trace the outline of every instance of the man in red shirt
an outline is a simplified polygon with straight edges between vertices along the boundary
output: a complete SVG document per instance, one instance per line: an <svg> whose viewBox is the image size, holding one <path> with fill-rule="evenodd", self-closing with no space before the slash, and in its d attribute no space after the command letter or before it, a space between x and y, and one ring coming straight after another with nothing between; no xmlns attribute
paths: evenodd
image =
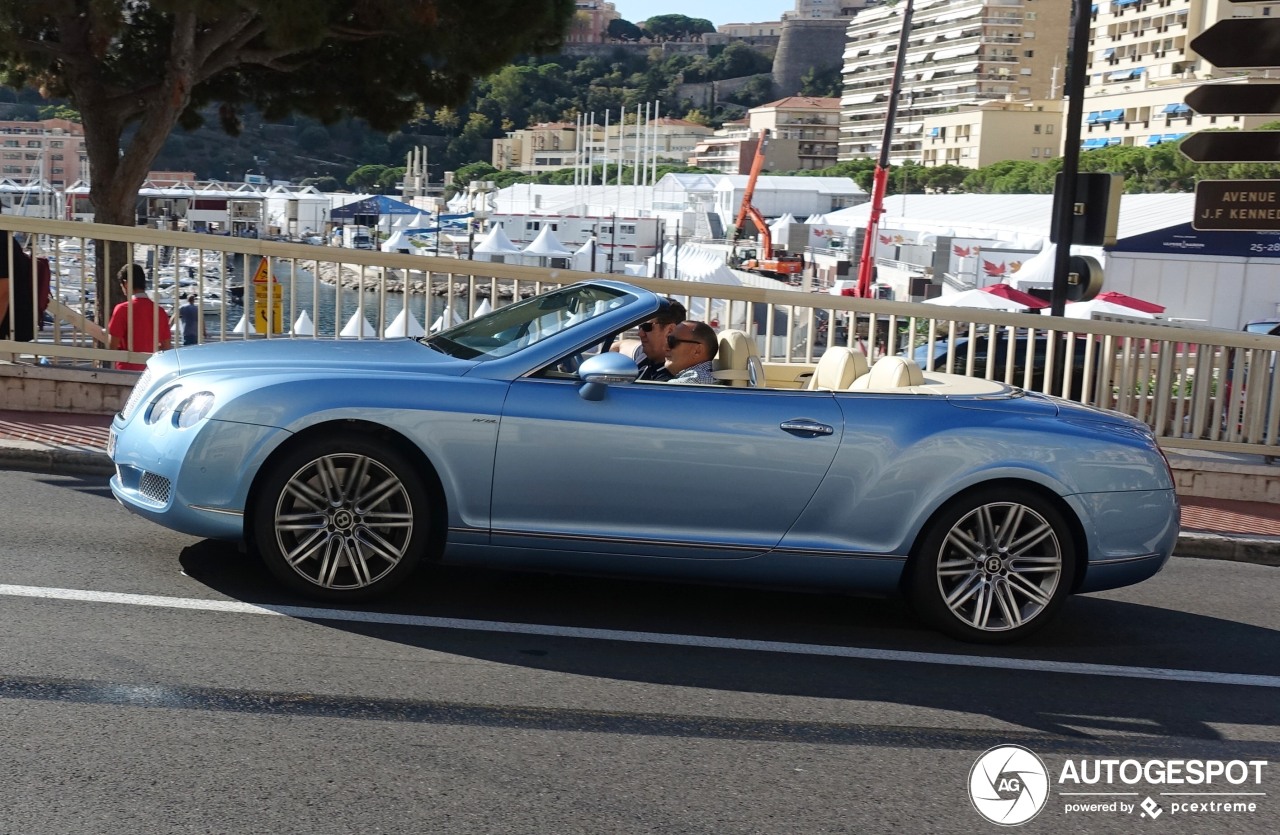
<svg viewBox="0 0 1280 835"><path fill-rule="evenodd" d="M114 307L108 326L110 338L110 349L146 353L151 353L157 350L165 350L172 347L171 325L167 312L146 295L146 273L140 264L127 264L118 272L117 277L125 293L132 297ZM145 366L137 363L117 362L115 368L126 370L142 370Z"/></svg>

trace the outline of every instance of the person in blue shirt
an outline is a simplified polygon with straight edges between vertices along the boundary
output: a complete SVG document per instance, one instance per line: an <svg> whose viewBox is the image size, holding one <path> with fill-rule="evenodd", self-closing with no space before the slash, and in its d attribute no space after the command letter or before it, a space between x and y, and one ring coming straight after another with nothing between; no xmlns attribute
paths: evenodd
<svg viewBox="0 0 1280 835"><path fill-rule="evenodd" d="M182 344L185 346L198 344L200 336L198 298L195 294L189 294L186 298L186 303L180 307L178 312L181 324L182 336Z"/></svg>

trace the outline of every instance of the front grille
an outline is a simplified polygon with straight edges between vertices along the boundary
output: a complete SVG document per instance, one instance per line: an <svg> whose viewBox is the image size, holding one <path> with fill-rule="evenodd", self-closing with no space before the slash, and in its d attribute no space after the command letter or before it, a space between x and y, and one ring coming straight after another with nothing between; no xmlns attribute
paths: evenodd
<svg viewBox="0 0 1280 835"><path fill-rule="evenodd" d="M122 420L127 421L139 404L140 401L150 386L153 374L151 369L147 368L143 373L131 391L130 395L120 413Z"/></svg>
<svg viewBox="0 0 1280 835"><path fill-rule="evenodd" d="M138 488L140 493L150 499L160 504L168 504L171 484L169 479L151 472L144 472Z"/></svg>

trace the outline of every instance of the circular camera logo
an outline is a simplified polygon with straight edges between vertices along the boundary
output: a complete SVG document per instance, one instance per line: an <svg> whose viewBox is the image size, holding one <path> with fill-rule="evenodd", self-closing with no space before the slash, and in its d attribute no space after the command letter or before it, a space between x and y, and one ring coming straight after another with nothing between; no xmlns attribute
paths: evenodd
<svg viewBox="0 0 1280 835"><path fill-rule="evenodd" d="M1031 820L1041 811L1047 801L1049 781L1047 770L1040 758L1030 750L1017 745L1003 745L988 750L976 760L969 774L969 794L974 807L984 818L993 823L1005 826L1016 826Z"/></svg>

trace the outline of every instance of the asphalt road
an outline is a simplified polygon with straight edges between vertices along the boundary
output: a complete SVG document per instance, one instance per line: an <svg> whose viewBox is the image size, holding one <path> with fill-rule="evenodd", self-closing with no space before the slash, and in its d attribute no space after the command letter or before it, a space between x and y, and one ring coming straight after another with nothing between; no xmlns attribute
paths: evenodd
<svg viewBox="0 0 1280 835"><path fill-rule="evenodd" d="M1071 600L1055 623L1026 644L996 650L955 643L918 625L899 601L457 569L429 571L399 598L354 610L324 610L277 592L263 568L227 545L174 534L131 516L114 502L102 481L0 470L4 520L0 528L0 728L9 744L0 764L0 833L840 833L1009 831L984 821L970 799L969 774L983 751L1018 744L1038 755L1048 774L1043 809L1021 832L1280 832L1280 592L1275 567L1177 558L1162 574L1139 587ZM1168 759L1237 762L1260 779L1202 784L1141 779L1094 784L1062 782L1069 769L1096 769L1099 758L1162 764ZM1118 811L1067 812L1069 802L1138 803L1151 797L1156 819ZM1178 811L1174 803L1254 803L1254 811ZM1013 783L999 797L1020 797Z"/></svg>

